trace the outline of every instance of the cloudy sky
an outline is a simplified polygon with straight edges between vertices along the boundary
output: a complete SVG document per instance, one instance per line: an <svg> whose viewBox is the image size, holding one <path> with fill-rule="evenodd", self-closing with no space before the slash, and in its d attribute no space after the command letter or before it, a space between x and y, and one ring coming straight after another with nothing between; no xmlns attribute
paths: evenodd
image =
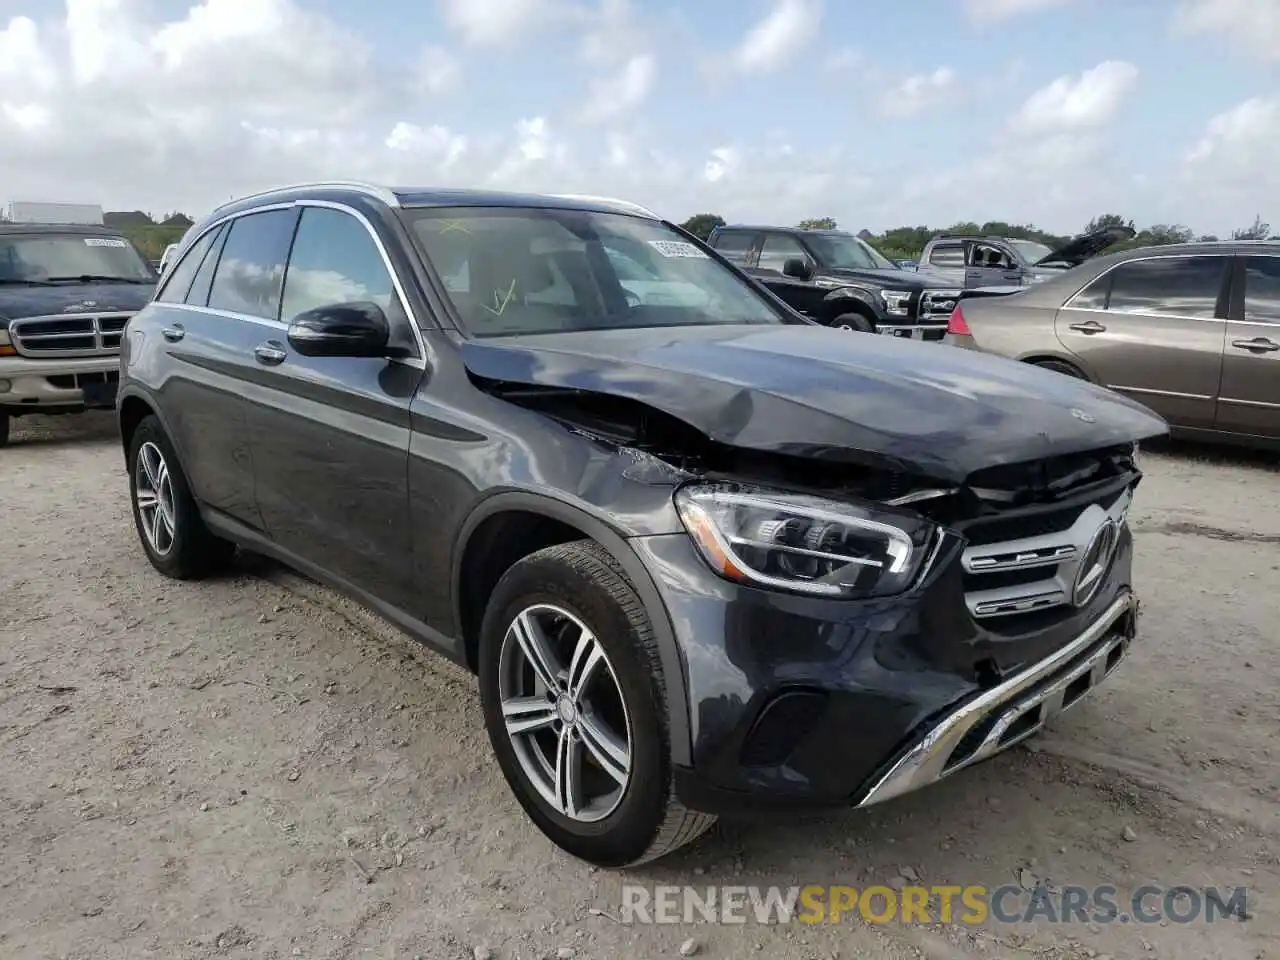
<svg viewBox="0 0 1280 960"><path fill-rule="evenodd" d="M63 199L132 209L201 211L236 194L290 182L327 177L618 195L643 203L674 219L709 210L732 220L783 221L830 214L851 228L1006 218L1069 233L1101 211L1222 234L1261 215L1280 225L1280 0L697 0L206 0L0 0L0 199Z"/></svg>

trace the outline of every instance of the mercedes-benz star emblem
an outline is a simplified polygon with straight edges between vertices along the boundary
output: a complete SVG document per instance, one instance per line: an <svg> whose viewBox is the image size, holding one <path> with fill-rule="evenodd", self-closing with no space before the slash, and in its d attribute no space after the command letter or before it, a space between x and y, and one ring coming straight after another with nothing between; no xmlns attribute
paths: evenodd
<svg viewBox="0 0 1280 960"><path fill-rule="evenodd" d="M1109 567L1119 540L1119 529L1114 520L1108 518L1095 532L1082 556L1072 591L1072 603L1079 608L1089 603L1098 592Z"/></svg>
<svg viewBox="0 0 1280 960"><path fill-rule="evenodd" d="M1073 417L1085 423L1095 423L1097 419L1093 415L1079 408L1071 408L1070 413Z"/></svg>

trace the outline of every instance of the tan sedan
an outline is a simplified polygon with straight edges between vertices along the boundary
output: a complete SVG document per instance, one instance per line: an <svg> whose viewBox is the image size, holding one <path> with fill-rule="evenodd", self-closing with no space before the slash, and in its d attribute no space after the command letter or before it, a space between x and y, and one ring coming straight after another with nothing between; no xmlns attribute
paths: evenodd
<svg viewBox="0 0 1280 960"><path fill-rule="evenodd" d="M951 319L946 340L953 345L993 353L1098 383L1135 398L1166 418L1176 435L1280 447L1280 241L1203 243L1144 248L1096 258L1053 279L1008 295L978 295L961 301Z"/></svg>

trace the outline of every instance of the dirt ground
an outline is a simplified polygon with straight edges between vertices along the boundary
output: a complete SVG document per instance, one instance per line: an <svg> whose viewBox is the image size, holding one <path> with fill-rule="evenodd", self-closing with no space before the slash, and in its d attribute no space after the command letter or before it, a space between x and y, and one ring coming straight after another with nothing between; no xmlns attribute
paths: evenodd
<svg viewBox="0 0 1280 960"><path fill-rule="evenodd" d="M1032 743L921 793L875 810L769 824L725 823L670 859L630 873L597 872L558 853L521 815L488 751L473 681L345 600L261 561L247 561L236 576L200 584L173 584L152 571L135 541L122 462L109 416L18 421L12 448L0 451L0 598L0 958L476 958L652 958L673 956L812 958L1247 958L1280 957L1280 474L1276 458L1172 447L1146 456L1147 475L1137 497L1138 575L1144 606L1139 646L1108 685ZM906 875L926 884L1023 883L1249 887L1248 919L1167 925L870 925L852 917L837 926L619 924L622 884L881 884Z"/></svg>

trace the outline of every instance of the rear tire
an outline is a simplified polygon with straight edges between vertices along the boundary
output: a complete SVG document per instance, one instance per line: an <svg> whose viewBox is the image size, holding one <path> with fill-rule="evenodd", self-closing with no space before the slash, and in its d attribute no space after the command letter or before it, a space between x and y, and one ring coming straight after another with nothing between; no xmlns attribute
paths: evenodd
<svg viewBox="0 0 1280 960"><path fill-rule="evenodd" d="M1033 365L1078 379L1087 380L1087 376L1080 369L1065 361L1049 359L1047 360L1033 361Z"/></svg>
<svg viewBox="0 0 1280 960"><path fill-rule="evenodd" d="M210 532L200 515L174 448L156 417L150 414L138 424L131 439L128 464L132 510L139 539L153 567L167 577L181 580L202 578L225 569L231 561L236 546Z"/></svg>
<svg viewBox="0 0 1280 960"><path fill-rule="evenodd" d="M587 540L547 547L519 561L504 574L491 595L482 625L479 654L479 686L487 731L498 763L515 797L538 828L558 846L575 857L603 867L616 868L658 859L699 836L714 823L716 817L687 810L673 795L665 685L656 640L644 605L614 558L598 544Z"/></svg>
<svg viewBox="0 0 1280 960"><path fill-rule="evenodd" d="M876 328L871 320L859 313L847 313L836 316L829 325L835 328L846 329L857 332L874 333Z"/></svg>

